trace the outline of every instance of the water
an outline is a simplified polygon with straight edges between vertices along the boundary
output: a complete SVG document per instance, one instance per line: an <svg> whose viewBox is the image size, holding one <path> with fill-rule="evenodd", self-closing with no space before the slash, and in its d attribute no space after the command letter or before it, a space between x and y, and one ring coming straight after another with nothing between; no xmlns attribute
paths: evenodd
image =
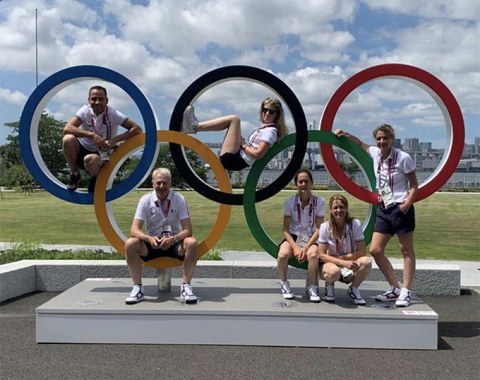
<svg viewBox="0 0 480 380"><path fill-rule="evenodd" d="M480 172L455 172L445 184L442 188L467 187L480 187ZM315 185L325 185L331 188L337 188L339 187L327 171L319 170L314 170L312 173ZM264 186L268 185L284 172L281 170L264 170L259 179L258 183ZM248 175L248 170L245 170L239 173L241 174L235 173L231 177L232 183L245 183ZM355 182L361 186L367 187L367 179L361 171L358 171L355 175ZM432 172L421 172L417 172L417 177L420 185L432 176ZM208 181L211 185L215 186L216 183L214 175L211 170L208 174Z"/></svg>

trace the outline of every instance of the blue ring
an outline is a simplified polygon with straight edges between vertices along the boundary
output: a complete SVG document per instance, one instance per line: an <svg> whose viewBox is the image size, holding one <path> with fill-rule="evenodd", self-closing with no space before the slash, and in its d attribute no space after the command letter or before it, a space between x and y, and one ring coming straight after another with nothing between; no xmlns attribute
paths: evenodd
<svg viewBox="0 0 480 380"><path fill-rule="evenodd" d="M156 137L157 123L155 114L148 100L141 90L126 77L110 69L98 66L87 65L71 67L57 72L46 79L35 89L28 99L22 112L19 125L19 139L21 152L25 165L38 184L51 194L65 201L80 204L93 204L93 194L73 191L68 191L65 186L58 181L44 164L38 149L38 128L40 117L46 104L60 90L70 84L87 79L101 79L112 83L123 89L134 101L141 113L145 128L145 144L141 158L137 166L128 178L106 192L106 202L112 201L124 195L133 189L147 177L156 159L157 151L157 144ZM36 145L32 146L32 137L37 137L34 141Z"/></svg>

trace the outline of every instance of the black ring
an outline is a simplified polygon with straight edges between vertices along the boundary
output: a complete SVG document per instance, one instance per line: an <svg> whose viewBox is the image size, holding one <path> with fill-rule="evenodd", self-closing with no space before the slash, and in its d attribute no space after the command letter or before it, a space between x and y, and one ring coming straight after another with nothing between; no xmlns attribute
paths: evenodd
<svg viewBox="0 0 480 380"><path fill-rule="evenodd" d="M197 95L219 82L228 79L245 78L264 85L279 95L288 107L293 117L296 133L296 139L295 148L291 160L281 175L269 185L257 191L255 201L259 202L269 198L282 190L289 183L303 163L308 141L307 121L301 105L293 91L282 81L271 73L261 69L249 66L236 65L219 68L206 73L189 85L179 98L173 110L170 121L169 130L180 131L182 123L184 110L195 99ZM205 183L192 169L187 160L182 145L170 143L170 149L174 163L189 185L200 194L213 201L220 203L232 205L243 205L243 194L232 194L219 191Z"/></svg>

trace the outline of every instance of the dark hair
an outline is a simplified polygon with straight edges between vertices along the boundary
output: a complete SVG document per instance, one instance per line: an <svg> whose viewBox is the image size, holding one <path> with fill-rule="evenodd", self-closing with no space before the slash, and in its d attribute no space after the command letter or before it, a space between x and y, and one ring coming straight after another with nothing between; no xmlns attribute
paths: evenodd
<svg viewBox="0 0 480 380"><path fill-rule="evenodd" d="M304 173L306 173L309 177L309 178L313 185L313 178L312 174L309 169L305 168L302 168L298 170L294 177L294 182L296 185L299 174Z"/></svg>
<svg viewBox="0 0 480 380"><path fill-rule="evenodd" d="M103 87L98 85L94 85L96 86L92 86L89 90L89 97L92 90L99 90L104 92L105 93L105 97L109 97L107 96L107 92L106 88Z"/></svg>
<svg viewBox="0 0 480 380"><path fill-rule="evenodd" d="M388 124L382 124L373 131L373 137L376 138L376 136L379 131L383 132L388 136L395 140L395 132L392 126Z"/></svg>

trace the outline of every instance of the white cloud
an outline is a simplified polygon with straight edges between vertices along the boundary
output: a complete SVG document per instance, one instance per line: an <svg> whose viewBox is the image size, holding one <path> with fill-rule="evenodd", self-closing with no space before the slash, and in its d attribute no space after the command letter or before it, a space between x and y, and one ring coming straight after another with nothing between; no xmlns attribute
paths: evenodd
<svg viewBox="0 0 480 380"><path fill-rule="evenodd" d="M41 80L61 69L76 65L99 65L111 68L126 76L145 92L160 115L164 127L178 97L191 82L212 69L233 64L249 65L268 70L283 80L297 95L309 119L314 118L318 121L329 98L348 77L372 65L397 62L418 66L428 71L444 82L457 98L467 119L478 121L480 98L480 68L477 56L480 49L480 3L476 1L449 2L442 0L434 0L424 3L407 0L400 1L352 0L341 1L319 0L260 2L253 0L226 1L222 0L151 1L145 6L132 4L127 0L82 1L64 0L26 0L1 2L0 10L0 50L0 87L12 93L28 94L31 88L25 84L24 72L31 77L35 70L35 9L38 8L39 66ZM414 124L433 125L438 118L438 107L422 89L402 81L375 81L354 92L343 104L337 119L349 125L361 124L370 125L380 120L396 119L405 130L408 122L399 119L412 114ZM201 117L216 116L220 112L238 112L249 126L255 125L259 100L269 91L261 85L236 81L216 86L204 93L198 103ZM68 118L85 102L86 85L82 83L67 88L58 94L48 107L54 114ZM121 110L132 106L132 100L120 89L108 83L111 102ZM401 16L395 25L381 21L385 15L390 17ZM21 106L12 112L15 116L4 116L10 120L21 113ZM360 13L369 10L368 18Z"/></svg>
<svg viewBox="0 0 480 380"><path fill-rule="evenodd" d="M380 10L384 10L393 13L400 13L419 16L425 18L463 19L480 21L480 2L473 0L454 1L448 0L432 0L423 2L414 0L363 0L361 1L373 9Z"/></svg>
<svg viewBox="0 0 480 380"><path fill-rule="evenodd" d="M2 88L0 88L0 102L5 103L12 105L20 106L24 104L26 102L27 98L23 93L17 90L11 91L13 90Z"/></svg>

